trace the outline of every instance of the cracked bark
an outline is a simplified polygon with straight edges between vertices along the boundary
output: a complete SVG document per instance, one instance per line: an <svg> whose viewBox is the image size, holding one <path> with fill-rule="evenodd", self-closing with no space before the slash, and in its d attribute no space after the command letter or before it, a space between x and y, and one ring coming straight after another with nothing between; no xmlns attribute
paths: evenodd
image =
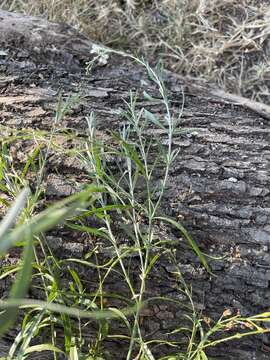
<svg viewBox="0 0 270 360"><path fill-rule="evenodd" d="M218 318L226 308L239 309L244 315L269 310L270 296L269 290L270 272L270 175L269 120L240 105L236 105L218 96L210 89L201 86L199 94L195 85L168 72L166 81L174 113L177 114L183 101L181 88L185 89L185 103L180 125L185 128L196 128L196 130L175 138L173 146L181 150L171 172L163 209L168 214L180 219L205 252L214 256L227 255L221 260L210 260L212 268L217 276L209 278L195 257L179 238L179 234L165 234L175 239L176 255L185 276L193 284L194 300L205 316ZM130 89L138 92L138 106L143 106L160 115L163 111L159 104L151 104L144 100L142 93L146 85L148 93L156 95L156 89L138 66L126 59L113 55L106 66L96 67L89 77L85 75L84 62L89 59L89 51L93 44L74 30L64 25L53 24L40 19L0 11L0 125L3 139L6 135L19 130L30 129L50 131L58 94L60 89L65 97L81 92L80 104L67 115L60 126L77 132L79 138L84 138L86 127L85 116L94 111L97 115L99 135L109 139L109 130L118 128L126 122L119 115L119 108L124 108L123 99L128 100ZM46 181L47 187L47 198L59 198L76 191L75 183L87 183L87 175L84 168L75 160L56 152L50 156ZM179 326L182 312L180 308L162 303L150 307L143 316L144 331L162 337L169 330ZM261 350L264 342L267 346L268 338L249 339L212 351L215 358L228 359L267 359L269 354ZM173 273L174 269L165 257L160 259L149 282L148 295L168 295L175 299L180 299ZM83 236L79 238L65 231L60 230L55 234L50 235L49 240L57 255L64 257L74 255L81 257L91 247ZM10 153L19 162L25 160L25 155L33 144L28 141L10 145ZM107 286L112 291L123 293L127 291L115 276ZM12 338L12 332L0 342L0 355L5 355ZM110 342L108 353L119 358L119 344ZM80 268L82 279L94 278L88 287L94 286L95 274ZM0 282L1 295L6 294L8 283ZM16 261L16 252L10 255L9 262ZM168 349L159 348L160 355L168 353ZM136 277L136 261L134 267L134 282Z"/></svg>

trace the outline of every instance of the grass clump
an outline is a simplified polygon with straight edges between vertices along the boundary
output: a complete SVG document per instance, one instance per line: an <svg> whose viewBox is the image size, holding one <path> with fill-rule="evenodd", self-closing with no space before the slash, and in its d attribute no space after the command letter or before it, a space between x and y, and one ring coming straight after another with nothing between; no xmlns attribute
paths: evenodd
<svg viewBox="0 0 270 360"><path fill-rule="evenodd" d="M8 155L8 138L2 142L0 184L3 195L1 199L5 208L16 198L14 205L1 223L0 232L0 251L2 258L15 246L18 250L24 248L21 262L4 266L1 272L1 280L11 279L16 273L16 279L8 296L1 300L0 330L3 334L13 325L19 313L21 324L13 342L4 359L28 359L34 353L50 351L55 359L63 358L91 360L107 359L116 355L107 343L116 340L123 350L123 358L143 360L164 359L204 360L208 358L207 350L217 344L249 335L260 334L269 331L260 325L269 321L269 312L246 318L225 311L216 322L203 318L194 304L190 285L185 281L175 257L173 241L159 232L161 228L175 227L197 255L205 269L210 272L206 257L182 225L162 213L162 204L171 167L179 153L173 146L173 137L179 130L180 118L176 119L171 112L170 100L162 76L162 65L154 69L142 60L134 59L143 67L160 95L155 98L145 90L144 95L148 101L159 101L165 111L159 116L140 106L136 100L136 94L130 93L130 100L124 104L125 124L117 131L111 133L111 142L105 141L98 136L94 112L87 117L88 133L81 145L68 150L67 154L76 158L83 165L89 180L76 194L53 204L45 204L46 193L44 179L49 155L58 149L55 145L62 119L79 98L64 101L60 96L53 127L50 133L44 133L33 136L37 150L32 151L23 167L19 169ZM162 334L149 336L144 330L143 313L156 304L172 305L181 312L178 325ZM63 230L79 239L84 235L91 248L81 257L56 256L49 240L48 229L59 235ZM153 272L158 268L160 259L165 256L174 267L174 275L179 295L177 299L150 293ZM30 192L28 175L36 175ZM161 346L166 348L166 355L158 356ZM30 134L25 132L18 137L30 140ZM155 129L159 129L163 139L157 137ZM14 227L14 218L18 219ZM13 141L18 140L14 134ZM30 293L28 289L32 281Z"/></svg>
<svg viewBox="0 0 270 360"><path fill-rule="evenodd" d="M87 0L53 0L15 0L11 1L5 0L2 4L3 9L16 10L45 17L51 20L67 22L86 34L94 41L98 41L115 49L129 51L137 55L143 55L150 59L162 58L168 67L181 74L202 79L215 84L229 91L249 97L259 101L269 103L269 76L270 72L268 51L269 47L270 6L268 0L259 1L255 0L144 0L135 1L125 0L103 0L99 1Z"/></svg>

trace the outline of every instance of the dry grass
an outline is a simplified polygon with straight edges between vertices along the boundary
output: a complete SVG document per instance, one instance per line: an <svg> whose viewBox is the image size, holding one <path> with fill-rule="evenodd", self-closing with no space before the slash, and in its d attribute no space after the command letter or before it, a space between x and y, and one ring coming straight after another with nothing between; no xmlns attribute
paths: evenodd
<svg viewBox="0 0 270 360"><path fill-rule="evenodd" d="M263 102L270 102L269 86L270 82L270 5L269 0L98 0L3 0L2 8L44 16L50 19L67 22L85 33L93 39L115 48L128 50L136 54L143 54L151 59L162 58L170 68L182 74L201 78L215 83L229 91L244 95Z"/></svg>

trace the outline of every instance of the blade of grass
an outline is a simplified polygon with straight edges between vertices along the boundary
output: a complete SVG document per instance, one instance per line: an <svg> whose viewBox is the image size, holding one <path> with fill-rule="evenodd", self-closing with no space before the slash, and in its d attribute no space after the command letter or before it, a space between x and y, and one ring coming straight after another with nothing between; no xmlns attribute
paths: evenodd
<svg viewBox="0 0 270 360"><path fill-rule="evenodd" d="M29 347L25 350L24 354L29 354L35 352L52 351L59 353L63 353L64 355L64 352L52 344L46 343L48 344L44 343L46 344L34 345Z"/></svg>
<svg viewBox="0 0 270 360"><path fill-rule="evenodd" d="M44 309L52 312L69 315L78 318L92 319L96 320L109 319L119 318L119 314L113 310L115 308L108 308L108 310L102 310L88 311L55 303L49 303L45 301L30 299L20 298L16 299L0 300L0 308L4 309L17 308L24 309L28 308L39 309ZM136 305L125 308L121 310L122 314L126 316L134 314L138 308L142 308L144 304L142 302L140 305Z"/></svg>
<svg viewBox="0 0 270 360"><path fill-rule="evenodd" d="M15 283L12 286L10 293L9 300L16 300L25 296L28 290L31 278L32 272L33 248L33 238L30 232L26 240L27 242L24 249L23 258L23 265L17 276ZM17 314L17 306L12 307L7 309L0 315L0 335L7 331L13 324L16 320Z"/></svg>
<svg viewBox="0 0 270 360"><path fill-rule="evenodd" d="M10 248L27 235L30 228L33 236L46 231L61 223L68 218L75 216L97 199L98 195L93 194L103 190L102 188L93 187L89 187L86 191L73 195L65 199L50 207L34 217L27 223L19 225L12 231L6 234L6 230L10 228L14 222L11 215L9 214L7 219L4 223L2 233L3 233L2 238L0 236L0 255L5 253ZM22 201L25 201L26 192L23 192L19 200L15 203L16 207L12 210L11 214L17 214L20 210L22 205Z"/></svg>
<svg viewBox="0 0 270 360"><path fill-rule="evenodd" d="M15 202L9 210L8 212L0 224L0 244L3 240L4 235L5 236L7 232L14 224L15 223L18 216L22 211L26 204L30 192L31 191L27 188L20 193Z"/></svg>
<svg viewBox="0 0 270 360"><path fill-rule="evenodd" d="M184 227L184 226L180 224L173 219L168 217L155 217L155 219L159 220L164 221L172 225L177 228L188 242L192 249L198 257L200 260L202 264L208 272L212 274L211 270L206 259L204 255L200 249L195 241Z"/></svg>

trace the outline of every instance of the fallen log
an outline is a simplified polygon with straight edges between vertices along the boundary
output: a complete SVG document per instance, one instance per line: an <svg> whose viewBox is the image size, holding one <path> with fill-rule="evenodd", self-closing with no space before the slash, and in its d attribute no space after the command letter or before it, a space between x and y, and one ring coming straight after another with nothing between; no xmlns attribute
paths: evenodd
<svg viewBox="0 0 270 360"><path fill-rule="evenodd" d="M270 224L270 150L269 145L270 135L268 115L261 116L234 97L225 96L205 86L198 87L171 73L166 73L166 82L173 112L176 116L183 104L183 109L179 126L195 130L176 136L173 146L181 150L171 170L166 195L162 208L165 213L177 219L185 226L204 252L214 257L209 262L215 276L209 275L188 247L184 246L179 234L171 232L165 236L174 239L175 255L186 280L192 283L194 302L205 318L219 318L226 308L247 315L269 310L270 296L269 290L270 272L269 264ZM124 56L110 54L107 63L94 67L89 75L85 75L85 62L92 58L93 43L68 26L51 23L41 19L0 11L0 110L1 142L8 143L10 154L17 162L24 162L26 153L34 146L31 142L24 141L17 143L9 142L7 137L16 133L21 135L31 129L42 134L50 131L60 90L64 98L80 93L80 102L65 117L60 124L63 131L75 132L80 140L85 136L87 126L85 118L92 111L96 114L100 136L110 141L110 130L117 129L126 122L119 114L119 109L124 107L123 100L129 101L130 90L137 91L137 104L159 114L164 111L160 104L147 101L143 95L144 89L155 97L156 89L140 66ZM54 199L64 197L76 191L75 183L86 183L87 174L81 165L58 152L51 152L46 175L46 199ZM180 326L181 311L175 306L159 304L144 312L143 325L146 336L154 333L156 338L164 338L164 334ZM233 346L220 347L209 352L214 358L229 359L267 359L269 355L269 339L265 336L233 342ZM166 257L161 257L155 266L146 292L148 296L169 296L173 299L179 299L179 293L173 267ZM60 229L48 237L57 257L75 256L81 259L91 246L83 236L79 237ZM125 358L125 348L120 354L118 342L109 342L106 358ZM125 294L126 289L116 276L108 285L111 292ZM0 341L0 355L6 356L10 344L14 340L11 333ZM92 269L79 274L82 279L97 278ZM156 356L169 354L167 347L159 348ZM2 295L6 294L8 282L0 285ZM16 261L16 252L4 261ZM133 263L135 280L138 263Z"/></svg>

